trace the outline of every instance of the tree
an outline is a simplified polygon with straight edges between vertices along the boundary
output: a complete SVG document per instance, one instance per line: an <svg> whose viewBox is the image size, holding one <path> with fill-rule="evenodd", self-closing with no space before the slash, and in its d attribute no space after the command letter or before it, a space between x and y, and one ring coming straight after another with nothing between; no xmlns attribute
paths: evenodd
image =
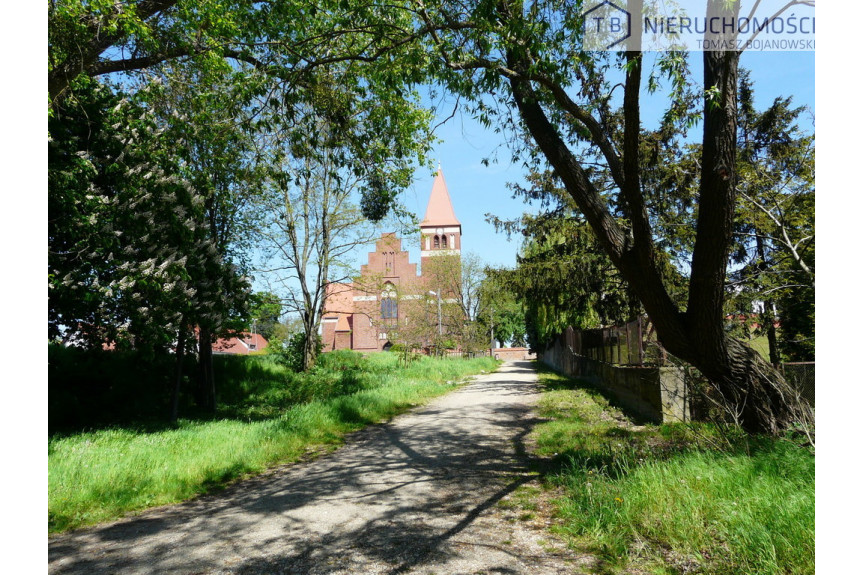
<svg viewBox="0 0 863 575"><path fill-rule="evenodd" d="M569 326L579 329L592 328L629 321L642 312L640 305L629 287L597 241L595 235L567 192L558 185L550 171L528 173L528 186L512 186L515 197L522 197L527 204L538 205L540 212L526 215L515 221L503 221L489 214L489 218L500 232L523 235L524 242L517 259L517 268L510 270L496 270L492 276L497 290L516 298L521 305L527 340L534 349L542 350L560 333ZM668 264L666 274L673 277L673 268Z"/></svg>
<svg viewBox="0 0 863 575"><path fill-rule="evenodd" d="M509 280L513 270L507 269L491 269L487 268L480 292L480 297L482 301L479 321L482 327L481 332L503 345L507 342L516 347L528 345L528 339L524 307L517 293L511 287Z"/></svg>
<svg viewBox="0 0 863 575"><path fill-rule="evenodd" d="M410 16L373 10L360 0L319 9L304 2L258 3L227 1L142 0L126 3L60 0L49 2L49 115L57 114L67 99L74 99L76 86L106 75L124 72L126 85L116 88L147 100L148 114L155 110L160 128L175 138L162 137L160 155L173 163L174 173L199 191L196 200L203 199L203 210L187 211L184 226L208 232L220 265L241 279L244 235L239 220L248 191L255 191L260 174L288 157L318 161L326 153L334 173L349 175L370 192L362 204L363 213L380 220L390 199L409 183L413 162L423 163L428 119L414 104L417 96L403 85L420 74L401 69L389 56L405 45L401 36L393 43L391 31L410 28ZM242 281L225 284L214 268L196 278L198 294L207 293L205 309L179 323L198 327L201 400L215 410L215 390L210 357L212 340L227 326L228 317L243 319ZM100 125L106 139L123 125ZM145 78L134 86L128 75L137 70ZM277 147L259 148L271 144L274 132L283 138ZM328 130L318 130L317 121L328 124Z"/></svg>
<svg viewBox="0 0 863 575"><path fill-rule="evenodd" d="M444 338L467 352L489 348L489 336L487 324L480 319L488 313L485 307L487 300L483 298L482 290L486 276L485 266L479 256L471 252L459 254L438 255L427 260L422 270L423 284L436 294L441 293L441 324Z"/></svg>
<svg viewBox="0 0 863 575"><path fill-rule="evenodd" d="M740 173L738 219L732 258L741 267L731 275L731 285L736 293L732 301L738 306L737 312L746 313L760 305L760 330L768 336L771 364L781 362L780 351L793 360L814 360L814 256L815 250L814 173L814 134L802 132L798 123L806 108L791 106L791 98L778 98L762 113L754 109L754 90L748 72L742 70L739 91L739 133L738 142ZM776 330L777 310L783 324L781 341Z"/></svg>
<svg viewBox="0 0 863 575"><path fill-rule="evenodd" d="M277 333L281 331L280 327L280 319L282 315L282 305L281 300L277 294L270 292L256 292L251 294L249 305L250 317L252 324L247 326L247 331L254 331L262 336L269 341Z"/></svg>
<svg viewBox="0 0 863 575"><path fill-rule="evenodd" d="M172 63L162 67L152 81L154 95L147 99L157 111L175 143L171 151L178 158L184 175L204 199L198 225L205 224L219 256L224 263L236 269L238 274L246 275L248 271L247 251L250 247L249 238L256 216L250 213L251 198L260 186L261 171L256 158L255 136L257 132L250 122L250 112L245 108L241 88L226 81L221 72ZM212 358L212 346L216 339L233 331L248 319L248 286L219 283L215 277L206 277L198 290L213 290L212 307L208 313L197 318L199 402L215 412L216 406L216 392Z"/></svg>
<svg viewBox="0 0 863 575"><path fill-rule="evenodd" d="M305 127L304 133L317 133L323 145L312 147L289 136L302 133L294 127L288 136L279 133L264 148L269 155L268 180L259 208L268 215L258 234L268 252L268 258L261 270L277 288L287 312L296 313L302 318L305 339L301 368L308 369L314 364L318 349L318 335L328 287L348 281L353 274L348 259L356 249L373 241L378 232L354 201L364 187L379 188L391 185L395 188L407 185L413 170L410 158L424 153L428 142L422 135L429 115L407 102L391 102L385 106L368 100L352 110L330 108L324 118L311 110L296 122ZM355 128L357 132L378 126L375 116L383 110L400 106L397 126L365 136L365 148L383 156L385 149L395 146L403 151L382 165L366 170L369 153L355 154L352 142L354 125L368 118L369 126ZM328 117L348 113L335 125ZM333 97L338 100L339 96L334 90Z"/></svg>
<svg viewBox="0 0 863 575"><path fill-rule="evenodd" d="M223 289L229 282L243 282L215 251L206 222L195 226L196 215L201 212L205 200L182 178L174 156L165 153L167 137L152 113L133 101L123 99L88 78L49 123L49 337L64 331L82 333L93 347L109 341L129 342L139 349L165 350L176 337L176 330L187 321L192 322L212 306L213 292L198 287L205 276Z"/></svg>
<svg viewBox="0 0 863 575"><path fill-rule="evenodd" d="M133 100L123 99L95 81L83 79L49 122L49 336L63 332L83 336L85 344L95 348L109 342L138 349L146 356L176 348L178 384L190 327L217 311L226 294L243 293L247 286L234 267L222 260L202 211L206 201L183 176L176 155L169 153L171 140L150 109ZM174 388L172 419L176 419L178 388Z"/></svg>
<svg viewBox="0 0 863 575"><path fill-rule="evenodd" d="M298 104L310 105L317 95L321 76L326 76L333 66L353 65L352 73L367 80L360 83L348 82L342 85L343 92L357 97L373 93L382 102L401 99L406 87L425 77L421 45L414 42L430 31L423 26L416 27L412 1L382 5L371 0L320 1L284 0L277 2L248 2L244 0L131 0L123 3L110 0L48 0L48 74L49 100L52 106L64 99L75 79L120 74L128 76L173 62L184 62L210 72L218 70L228 78L227 82L245 86L248 96L270 104L270 91L274 83L284 89L278 104L289 108ZM381 190L386 198L393 199L396 190Z"/></svg>
<svg viewBox="0 0 863 575"><path fill-rule="evenodd" d="M287 312L298 314L302 320L304 340L301 369L309 369L314 363L316 356L316 341L323 312L327 286L331 283L347 280L348 275L343 268L345 257L356 247L367 243L374 237L374 229L368 225L357 207L349 201L357 183L355 178L343 179L328 171L333 168L325 157L322 165L311 159L294 159L273 171L274 178L269 191L262 200L262 208L269 216L258 234L268 255L260 270L270 281L273 289L280 293L282 305Z"/></svg>
<svg viewBox="0 0 863 575"><path fill-rule="evenodd" d="M737 96L738 52L703 52L704 74L699 86L704 99L701 112L702 142L698 171L697 222L685 305L677 304L664 281L662 261L649 214L650 194L644 187L645 163L641 111L644 56L640 50L641 22L637 17L628 50L619 56L606 53L594 54L578 51L579 3L508 1L478 4L469 11L456 2L418 10L427 28L444 27L432 36L438 76L454 91L471 102L480 119L490 124L495 118L520 131L524 138L516 140L515 157L547 162L582 213L608 257L638 297L653 322L663 345L673 354L698 368L728 403L741 425L750 432L778 433L800 421L812 422L810 409L796 401L793 390L768 363L725 331L726 276L737 204ZM691 119L683 112L687 103L686 59L681 53L670 53L660 57L658 68L670 82L671 107L663 120L667 130L684 129ZM706 17L736 20L740 3L710 0ZM603 163L599 173L579 159L578 148L591 146ZM622 108L613 109L612 86L622 85ZM649 75L647 89L656 89L658 76ZM488 105L492 96L498 107ZM617 77L605 76L616 69Z"/></svg>

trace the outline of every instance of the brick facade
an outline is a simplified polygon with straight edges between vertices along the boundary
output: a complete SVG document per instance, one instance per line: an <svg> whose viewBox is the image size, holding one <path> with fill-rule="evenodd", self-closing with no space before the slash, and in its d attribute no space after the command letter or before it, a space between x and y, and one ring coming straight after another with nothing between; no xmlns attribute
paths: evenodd
<svg viewBox="0 0 863 575"><path fill-rule="evenodd" d="M321 331L323 350L350 349L361 351L380 351L392 342L390 336L391 331L409 326L411 313L418 313L414 302L428 297L428 281L418 273L417 264L409 262L409 253L402 248L402 240L393 233L384 233L376 242L374 251L368 254L367 263L361 266L359 279L352 283L331 284L328 288ZM461 244L461 226L455 216L441 169L434 180L425 218L420 225L421 261L424 267L434 267L426 264L429 259L441 255L460 256Z"/></svg>

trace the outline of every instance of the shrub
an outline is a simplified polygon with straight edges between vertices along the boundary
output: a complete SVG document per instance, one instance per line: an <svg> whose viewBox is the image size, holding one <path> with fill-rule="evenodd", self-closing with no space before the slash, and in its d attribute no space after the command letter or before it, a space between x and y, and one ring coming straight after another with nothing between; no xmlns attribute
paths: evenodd
<svg viewBox="0 0 863 575"><path fill-rule="evenodd" d="M306 338L304 333L297 333L292 335L287 344L279 354L284 364L294 371L298 372L302 371L303 365L303 351L305 344ZM316 343L316 355L320 354L322 345L319 336L315 335Z"/></svg>

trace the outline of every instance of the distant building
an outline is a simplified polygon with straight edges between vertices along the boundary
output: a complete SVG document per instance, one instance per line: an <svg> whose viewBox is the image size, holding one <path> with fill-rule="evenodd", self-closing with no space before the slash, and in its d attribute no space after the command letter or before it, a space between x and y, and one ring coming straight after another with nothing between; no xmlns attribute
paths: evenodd
<svg viewBox="0 0 863 575"><path fill-rule="evenodd" d="M212 346L213 354L235 354L246 355L268 348L268 342L264 337L256 333L241 332L230 337L217 339Z"/></svg>
<svg viewBox="0 0 863 575"><path fill-rule="evenodd" d="M419 275L416 263L409 262L409 253L402 249L402 240L393 233L384 233L376 243L374 252L369 253L367 263L361 266L360 275L356 282L332 284L328 286L321 331L323 351L346 349L361 351L380 351L395 343L392 336L395 331L408 329L411 324L412 303L429 298L428 270L432 267L432 258L443 255L461 257L461 225L455 215L443 173L440 167L434 179L424 219L420 225L421 266L426 278ZM450 303L453 288L440 296Z"/></svg>

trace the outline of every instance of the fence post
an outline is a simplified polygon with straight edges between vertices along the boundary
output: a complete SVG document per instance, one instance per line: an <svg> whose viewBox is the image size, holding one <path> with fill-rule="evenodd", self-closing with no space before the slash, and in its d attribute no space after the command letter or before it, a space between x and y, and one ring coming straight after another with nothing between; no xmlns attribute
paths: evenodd
<svg viewBox="0 0 863 575"><path fill-rule="evenodd" d="M642 323L642 318L643 317L639 316L637 322L638 349L638 356L639 354L638 362L639 366L643 366L644 362L644 345Z"/></svg>

